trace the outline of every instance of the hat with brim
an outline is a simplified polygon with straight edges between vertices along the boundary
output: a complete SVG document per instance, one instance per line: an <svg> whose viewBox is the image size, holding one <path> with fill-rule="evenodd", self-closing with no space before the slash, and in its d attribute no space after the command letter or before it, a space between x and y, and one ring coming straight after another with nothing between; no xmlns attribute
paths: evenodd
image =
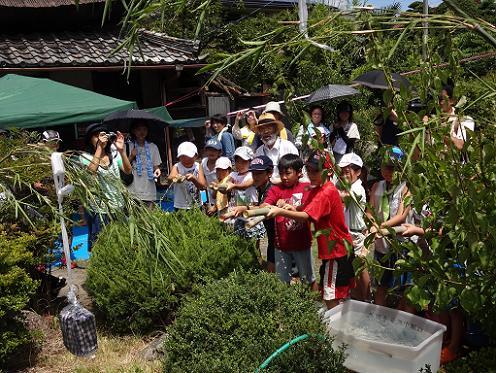
<svg viewBox="0 0 496 373"><path fill-rule="evenodd" d="M226 170L232 168L232 164L228 157L221 157L216 160L215 167L217 169L221 169Z"/></svg>
<svg viewBox="0 0 496 373"><path fill-rule="evenodd" d="M272 171L273 169L273 164L272 160L268 157L264 155L262 155L253 159L250 164L248 171L252 172L253 171L268 171L268 170Z"/></svg>
<svg viewBox="0 0 496 373"><path fill-rule="evenodd" d="M94 123L89 125L86 129L85 133L85 137L86 143L89 143L93 134L103 132L107 132L107 127L105 124L99 123Z"/></svg>
<svg viewBox="0 0 496 373"><path fill-rule="evenodd" d="M256 126L257 131L260 127L270 125L276 125L279 132L280 131L285 127L283 123L281 121L277 120L273 114L269 113L262 113L258 119L258 122Z"/></svg>
<svg viewBox="0 0 496 373"><path fill-rule="evenodd" d="M280 107L280 106L279 102L273 101L271 101L267 103L263 111L265 113L271 113L276 112L283 116L285 116L284 115Z"/></svg>
<svg viewBox="0 0 496 373"><path fill-rule="evenodd" d="M233 157L239 157L244 160L247 161L249 161L253 159L254 155L252 149L246 146L242 146L238 148L235 150Z"/></svg>
<svg viewBox="0 0 496 373"><path fill-rule="evenodd" d="M184 142L179 145L177 152L177 156L178 158L181 156L186 156L190 158L194 158L198 153L198 151L196 145L191 142Z"/></svg>
<svg viewBox="0 0 496 373"><path fill-rule="evenodd" d="M359 167L363 167L363 161L361 157L354 153L346 153L348 154L344 154L338 164L340 168L346 167L350 165L355 165Z"/></svg>
<svg viewBox="0 0 496 373"><path fill-rule="evenodd" d="M61 142L60 134L57 131L53 130L47 130L42 133L42 140L47 143L50 142Z"/></svg>
<svg viewBox="0 0 496 373"><path fill-rule="evenodd" d="M208 140L205 145L205 149L209 148L219 151L223 150L222 149L222 144L217 140L218 139L212 138Z"/></svg>

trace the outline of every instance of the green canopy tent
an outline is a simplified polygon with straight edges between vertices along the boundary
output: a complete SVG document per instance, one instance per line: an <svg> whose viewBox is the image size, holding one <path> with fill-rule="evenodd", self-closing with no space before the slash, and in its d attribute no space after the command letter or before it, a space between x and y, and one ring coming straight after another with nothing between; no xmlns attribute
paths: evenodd
<svg viewBox="0 0 496 373"><path fill-rule="evenodd" d="M117 99L83 89L53 81L49 79L28 77L12 74L0 78L0 128L29 128L66 125L70 124L101 121L106 116L115 111L136 108L136 103Z"/></svg>

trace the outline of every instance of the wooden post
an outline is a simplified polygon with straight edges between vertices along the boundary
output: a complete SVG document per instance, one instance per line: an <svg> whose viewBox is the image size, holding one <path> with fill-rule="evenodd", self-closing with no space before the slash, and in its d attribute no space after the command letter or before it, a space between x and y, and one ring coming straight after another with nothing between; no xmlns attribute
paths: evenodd
<svg viewBox="0 0 496 373"><path fill-rule="evenodd" d="M172 145L170 133L170 128L167 126L164 130L165 139L167 156L167 170L169 174L173 166L172 162Z"/></svg>

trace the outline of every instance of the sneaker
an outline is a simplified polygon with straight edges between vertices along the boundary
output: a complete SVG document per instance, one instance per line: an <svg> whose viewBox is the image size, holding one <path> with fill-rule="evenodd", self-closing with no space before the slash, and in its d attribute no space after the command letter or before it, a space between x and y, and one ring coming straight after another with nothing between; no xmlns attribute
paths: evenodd
<svg viewBox="0 0 496 373"><path fill-rule="evenodd" d="M448 347L444 347L441 352L441 357L440 361L441 365L444 365L448 363L457 359L458 357L458 355L451 351Z"/></svg>

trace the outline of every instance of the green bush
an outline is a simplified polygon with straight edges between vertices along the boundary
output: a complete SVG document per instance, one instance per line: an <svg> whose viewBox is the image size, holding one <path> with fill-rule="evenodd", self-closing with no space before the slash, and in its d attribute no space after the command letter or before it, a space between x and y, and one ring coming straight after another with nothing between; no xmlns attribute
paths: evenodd
<svg viewBox="0 0 496 373"><path fill-rule="evenodd" d="M496 372L496 347L486 347L476 351L471 351L468 355L464 357L454 361L446 365L441 368L441 372L446 373L455 373L462 372L466 373L489 372Z"/></svg>
<svg viewBox="0 0 496 373"><path fill-rule="evenodd" d="M324 328L319 319L314 295L300 287L289 287L272 274L235 271L227 278L211 283L199 289L198 294L187 299L180 308L175 322L169 330L169 336L165 343L166 355L164 365L164 372L253 372L269 356L282 345L294 338L307 333L314 335L324 334ZM284 352L269 365L270 371L276 372L289 371L307 372L318 371L335 372L346 371L343 367L344 355L342 350L332 351L330 339L317 342L312 339L290 347L289 351Z"/></svg>
<svg viewBox="0 0 496 373"><path fill-rule="evenodd" d="M23 346L31 342L31 334L26 329L21 321L21 312L27 305L36 288L37 283L31 279L26 271L26 267L32 259L32 255L28 248L36 243L36 237L31 235L21 234L15 237L2 233L0 236L0 366L6 364L10 356Z"/></svg>
<svg viewBox="0 0 496 373"><path fill-rule="evenodd" d="M114 331L122 332L131 330L139 333L169 322L182 296L190 291L194 285L203 283L210 279L218 279L224 277L234 269L253 267L257 262L254 242L242 239L226 231L218 219L209 218L199 211L191 211L168 214L158 210L149 215L149 219L155 220L154 226L161 229L160 235L144 227L137 229L134 217L124 222L115 222L107 226L98 239L93 249L88 274L87 284L97 308ZM173 266L169 263L180 263Z"/></svg>

